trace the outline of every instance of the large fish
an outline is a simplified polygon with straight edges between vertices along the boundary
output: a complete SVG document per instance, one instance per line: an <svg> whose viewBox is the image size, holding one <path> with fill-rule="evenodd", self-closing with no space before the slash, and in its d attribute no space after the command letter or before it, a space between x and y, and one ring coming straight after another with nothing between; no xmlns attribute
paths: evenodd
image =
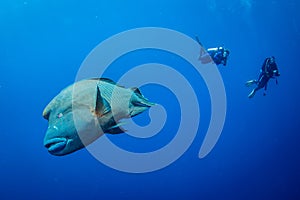
<svg viewBox="0 0 300 200"><path fill-rule="evenodd" d="M44 140L44 145L51 154L59 156L68 154L78 150L91 143L105 133L116 134L125 132L121 127L120 119L129 118L139 114L155 104L148 101L141 93L138 88L129 88L127 89L118 85L110 79L102 78L99 79L90 79L77 82L61 91L46 107L43 112L43 117L49 121L49 125Z"/></svg>

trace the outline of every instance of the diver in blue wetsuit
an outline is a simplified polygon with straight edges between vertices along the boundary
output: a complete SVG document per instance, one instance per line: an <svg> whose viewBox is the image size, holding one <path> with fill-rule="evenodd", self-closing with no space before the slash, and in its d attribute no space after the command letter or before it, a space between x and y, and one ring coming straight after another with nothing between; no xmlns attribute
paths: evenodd
<svg viewBox="0 0 300 200"><path fill-rule="evenodd" d="M209 54L215 63L216 65L223 64L225 67L227 63L227 59L230 53L230 51L229 50L224 48L225 47L217 47L215 48L211 48L207 49L208 54Z"/></svg>
<svg viewBox="0 0 300 200"><path fill-rule="evenodd" d="M250 80L246 82L246 86L250 86L254 84L258 85L254 88L248 96L250 98L254 97L255 93L260 89L263 88L267 89L267 84L270 79L271 78L275 78L279 76L280 76L277 65L275 61L275 57L273 56L270 57L265 59L265 60L260 71L260 72L259 76L257 80ZM276 80L276 85L277 83L277 78ZM265 96L265 93L264 94Z"/></svg>
<svg viewBox="0 0 300 200"><path fill-rule="evenodd" d="M217 47L213 48L210 48L205 51L202 49L201 48L199 60L204 64L206 64L212 61L217 65L224 64L222 65L226 66L228 57L230 53L230 51L229 50L224 48L225 47ZM198 37L196 37L197 42L199 43L202 48L203 46Z"/></svg>

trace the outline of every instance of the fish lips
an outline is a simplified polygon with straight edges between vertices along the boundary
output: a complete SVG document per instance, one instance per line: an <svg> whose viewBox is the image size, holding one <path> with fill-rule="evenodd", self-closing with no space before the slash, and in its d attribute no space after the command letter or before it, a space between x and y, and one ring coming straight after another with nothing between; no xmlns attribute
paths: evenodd
<svg viewBox="0 0 300 200"><path fill-rule="evenodd" d="M66 147L68 143L68 139L64 138L55 138L51 139L44 141L44 146L48 149L49 153L50 153L54 155L64 155L63 151Z"/></svg>

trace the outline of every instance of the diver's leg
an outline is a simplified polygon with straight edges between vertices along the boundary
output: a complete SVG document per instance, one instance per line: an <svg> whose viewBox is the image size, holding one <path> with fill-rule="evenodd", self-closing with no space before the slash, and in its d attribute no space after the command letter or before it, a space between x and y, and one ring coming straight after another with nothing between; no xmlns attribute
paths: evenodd
<svg viewBox="0 0 300 200"><path fill-rule="evenodd" d="M260 81L263 76L263 73L261 69L259 76L257 80Z"/></svg>
<svg viewBox="0 0 300 200"><path fill-rule="evenodd" d="M266 91L267 87L267 84L270 78L267 76L262 76L260 80L258 82L257 86L257 90L260 89L265 88Z"/></svg>
<svg viewBox="0 0 300 200"><path fill-rule="evenodd" d="M260 81L255 82L257 83L257 87L254 89L252 91L248 96L250 98L251 98L255 95L256 91L257 91L265 87L266 87L267 84L269 79L267 76L260 76L262 77L258 80Z"/></svg>
<svg viewBox="0 0 300 200"><path fill-rule="evenodd" d="M205 49L201 46L200 53L200 60L202 56L206 54L206 53Z"/></svg>

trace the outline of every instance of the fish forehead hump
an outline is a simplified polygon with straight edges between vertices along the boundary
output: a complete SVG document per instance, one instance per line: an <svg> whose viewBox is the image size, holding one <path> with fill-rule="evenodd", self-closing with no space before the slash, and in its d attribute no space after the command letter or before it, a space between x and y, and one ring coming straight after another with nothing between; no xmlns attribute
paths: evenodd
<svg viewBox="0 0 300 200"><path fill-rule="evenodd" d="M87 80L82 80L71 85L64 89L48 104L44 110L43 115L44 117L48 115L52 111L64 110L72 106L74 103L82 105L85 105L89 107L94 108L96 104L97 90L97 86L101 94L101 97L105 99L111 106L115 108L114 110L120 109L128 111L127 110L130 104L131 98L134 93L131 89L125 88L116 84L112 81L103 80L99 79L85 79Z"/></svg>
<svg viewBox="0 0 300 200"><path fill-rule="evenodd" d="M73 103L79 103L85 105L92 106L90 107L95 107L97 92L97 80L82 80L84 81L80 81L74 84L73 83L72 92L72 99Z"/></svg>

